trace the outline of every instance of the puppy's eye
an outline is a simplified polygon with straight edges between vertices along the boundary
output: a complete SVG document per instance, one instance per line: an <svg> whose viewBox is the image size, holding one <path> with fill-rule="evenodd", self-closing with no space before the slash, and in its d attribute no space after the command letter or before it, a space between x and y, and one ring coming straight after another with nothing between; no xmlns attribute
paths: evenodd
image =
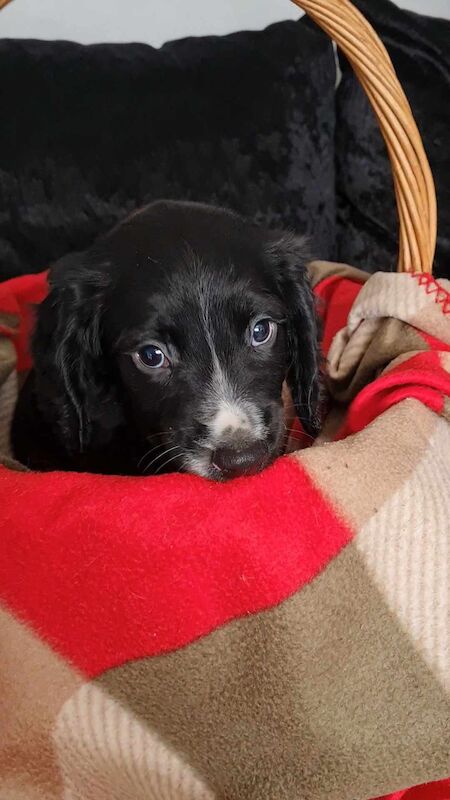
<svg viewBox="0 0 450 800"><path fill-rule="evenodd" d="M158 369L170 367L170 362L158 345L153 344L149 344L140 348L135 355L135 359L137 364L149 369Z"/></svg>
<svg viewBox="0 0 450 800"><path fill-rule="evenodd" d="M261 319L253 325L251 341L252 346L257 347L267 343L273 339L276 334L277 328L276 323L269 319Z"/></svg>

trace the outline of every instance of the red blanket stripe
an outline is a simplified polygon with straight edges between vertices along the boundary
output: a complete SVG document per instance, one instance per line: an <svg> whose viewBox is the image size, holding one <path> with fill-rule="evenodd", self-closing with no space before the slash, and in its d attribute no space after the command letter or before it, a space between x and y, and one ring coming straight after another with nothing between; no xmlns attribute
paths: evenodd
<svg viewBox="0 0 450 800"><path fill-rule="evenodd" d="M11 336L16 346L18 361L17 367L19 372L27 370L32 366L28 347L33 324L33 307L41 302L45 297L48 291L47 277L48 271L33 275L26 275L0 283L0 312L16 315L19 323L17 330L0 325L0 334Z"/></svg>
<svg viewBox="0 0 450 800"><path fill-rule="evenodd" d="M75 666L91 677L124 661L178 648L239 616L276 605L313 578L353 537L347 525L339 519L304 471L286 457L260 475L221 486L188 476L167 476L152 479L110 478L66 473L24 474L0 468L0 506L2 510L2 547L0 551L0 585L4 602ZM412 395L440 412L444 394L449 394L449 383L436 354L424 353L365 388L351 406L343 436L361 429L392 404ZM28 344L33 319L32 305L41 302L47 292L47 272L0 283L0 311L19 316L19 328L0 327L1 332L14 338L20 371L30 368ZM326 355L335 333L345 325L349 310L361 287L357 282L330 277L316 287L324 327L323 348ZM450 779L398 792L383 800L450 800ZM433 291L446 314L450 303L433 281L415 276L429 293ZM429 347L449 351L447 347L427 336ZM13 572L11 564L21 565Z"/></svg>
<svg viewBox="0 0 450 800"><path fill-rule="evenodd" d="M344 279L339 276L330 276L316 285L314 292L317 299L318 310L322 321L322 349L325 356L327 355L332 341L336 333L346 325L349 312L362 286L358 281Z"/></svg>
<svg viewBox="0 0 450 800"><path fill-rule="evenodd" d="M119 478L70 473L24 474L0 468L0 503L3 525L0 559L0 584L3 601L55 648L90 677L130 659L177 649L235 618L278 604L316 576L351 538L352 532L336 515L305 472L287 456L259 475L221 485L190 476L169 475L158 478Z"/></svg>
<svg viewBox="0 0 450 800"><path fill-rule="evenodd" d="M450 778L445 780L424 784L395 793L391 795L380 798L374 800L450 800Z"/></svg>
<svg viewBox="0 0 450 800"><path fill-rule="evenodd" d="M416 355L365 387L357 396L350 405L345 422L336 439L342 439L361 430L386 410L405 399L413 398L418 400L437 413L442 413L445 397L450 395L450 375L440 364L439 352L428 351Z"/></svg>

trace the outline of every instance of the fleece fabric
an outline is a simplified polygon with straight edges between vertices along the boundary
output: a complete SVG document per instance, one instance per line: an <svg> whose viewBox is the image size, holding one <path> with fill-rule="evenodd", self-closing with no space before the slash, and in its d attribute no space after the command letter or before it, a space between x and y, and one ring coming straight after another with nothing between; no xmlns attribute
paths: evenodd
<svg viewBox="0 0 450 800"><path fill-rule="evenodd" d="M30 330L29 304L46 293L46 273L16 279L0 285L0 360L3 464L0 468L1 547L0 559L0 798L7 800L271 800L366 800L391 793L391 800L445 800L450 791L450 283L424 276L377 274L369 277L346 266L314 263L310 272L323 320L330 412L318 444L282 457L261 474L221 485L188 475L135 478L66 473L31 473L13 461L6 437L20 374L30 366L25 344Z"/></svg>

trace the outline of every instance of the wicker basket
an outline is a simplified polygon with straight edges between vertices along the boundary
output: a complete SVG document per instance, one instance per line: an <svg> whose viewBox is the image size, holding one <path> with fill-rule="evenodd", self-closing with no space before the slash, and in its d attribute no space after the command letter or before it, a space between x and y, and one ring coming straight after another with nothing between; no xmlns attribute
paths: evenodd
<svg viewBox="0 0 450 800"><path fill-rule="evenodd" d="M391 162L400 224L398 271L431 273L436 243L437 213L435 188L430 168L410 106L397 78L390 58L384 46L371 26L349 0L291 0L301 8L333 39L346 55L366 93L378 119Z"/></svg>

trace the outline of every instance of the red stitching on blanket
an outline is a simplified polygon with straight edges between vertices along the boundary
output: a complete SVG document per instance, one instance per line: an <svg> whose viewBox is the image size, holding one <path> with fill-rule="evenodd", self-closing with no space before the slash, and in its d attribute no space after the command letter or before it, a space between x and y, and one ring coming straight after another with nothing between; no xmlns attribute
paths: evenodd
<svg viewBox="0 0 450 800"><path fill-rule="evenodd" d="M415 273L410 276L418 281L419 286L424 286L425 290L428 295L435 295L435 302L441 305L444 314L450 314L450 293L440 286L436 280L434 279L432 275L423 273Z"/></svg>

